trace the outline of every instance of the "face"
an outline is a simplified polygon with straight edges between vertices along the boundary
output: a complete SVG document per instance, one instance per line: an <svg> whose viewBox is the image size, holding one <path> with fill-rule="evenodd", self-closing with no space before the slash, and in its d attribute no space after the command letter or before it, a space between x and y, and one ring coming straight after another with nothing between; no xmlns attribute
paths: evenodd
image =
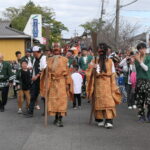
<svg viewBox="0 0 150 150"><path fill-rule="evenodd" d="M22 65L22 69L27 69L28 64L26 62L22 62L22 63L21 67Z"/></svg>
<svg viewBox="0 0 150 150"><path fill-rule="evenodd" d="M33 52L33 56L36 57L38 57L38 52Z"/></svg>
<svg viewBox="0 0 150 150"><path fill-rule="evenodd" d="M130 60L130 63L133 64L134 64L135 60L134 56L132 56Z"/></svg>
<svg viewBox="0 0 150 150"><path fill-rule="evenodd" d="M110 55L112 52L113 51L109 48L108 47L107 55Z"/></svg>
<svg viewBox="0 0 150 150"><path fill-rule="evenodd" d="M85 50L83 50L82 53L83 56L85 56L89 53Z"/></svg>
<svg viewBox="0 0 150 150"><path fill-rule="evenodd" d="M72 54L71 52L67 52L66 57L69 58L73 55Z"/></svg>
<svg viewBox="0 0 150 150"><path fill-rule="evenodd" d="M21 54L17 54L16 58L17 56L17 59L21 59L22 55L21 57Z"/></svg>
<svg viewBox="0 0 150 150"><path fill-rule="evenodd" d="M98 52L99 56L106 55L108 53L102 49L98 49Z"/></svg>
<svg viewBox="0 0 150 150"><path fill-rule="evenodd" d="M52 54L51 51L45 51L44 54L48 56L50 56Z"/></svg>
<svg viewBox="0 0 150 150"><path fill-rule="evenodd" d="M146 54L146 48L142 48L144 49L140 49L139 51L142 56Z"/></svg>
<svg viewBox="0 0 150 150"><path fill-rule="evenodd" d="M0 54L0 62L4 61L3 60L3 56L4 55Z"/></svg>
<svg viewBox="0 0 150 150"><path fill-rule="evenodd" d="M54 55L60 55L60 51L59 50L55 50L54 53Z"/></svg>
<svg viewBox="0 0 150 150"><path fill-rule="evenodd" d="M27 51L25 55L28 57L30 57L31 54L28 52Z"/></svg>

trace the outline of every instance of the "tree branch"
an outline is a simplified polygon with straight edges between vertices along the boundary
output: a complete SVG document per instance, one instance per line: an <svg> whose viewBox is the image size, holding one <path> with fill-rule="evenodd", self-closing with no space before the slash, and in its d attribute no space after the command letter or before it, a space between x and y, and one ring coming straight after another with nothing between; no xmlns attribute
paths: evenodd
<svg viewBox="0 0 150 150"><path fill-rule="evenodd" d="M120 6L120 8L126 7L138 1L139 0L135 0L127 4L123 5Z"/></svg>

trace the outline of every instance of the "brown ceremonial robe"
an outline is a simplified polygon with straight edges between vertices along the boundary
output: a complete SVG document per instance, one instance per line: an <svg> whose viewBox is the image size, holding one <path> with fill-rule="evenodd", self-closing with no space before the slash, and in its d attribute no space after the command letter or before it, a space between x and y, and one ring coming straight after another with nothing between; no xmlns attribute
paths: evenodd
<svg viewBox="0 0 150 150"><path fill-rule="evenodd" d="M88 98L91 98L93 94L93 93L95 89L95 99L94 110L95 118L98 119L104 119L102 118L109 119L113 119L116 115L116 111L115 106L121 102L121 97L119 89L117 85L116 84L116 74L112 72L112 67L113 63L111 59L107 59L105 63L106 65L107 72L99 73L96 72L96 79L94 79L93 70L92 72L93 68L91 67L90 66L86 72L87 80L87 94ZM96 80L95 84L97 84L94 87L94 80Z"/></svg>
<svg viewBox="0 0 150 150"><path fill-rule="evenodd" d="M47 97L48 114L51 116L57 115L55 114L60 112L61 116L65 116L67 112L68 97L71 98L73 97L73 88L72 83L73 83L70 75L68 67L67 68L68 59L62 56L58 55L55 56L51 57L48 59L47 68L48 66L47 70L48 74L46 76L46 70L42 73L41 78L41 85L40 83L41 91L41 96L42 96L46 98ZM46 87L48 87L47 89L46 91ZM46 93L47 90L47 95Z"/></svg>

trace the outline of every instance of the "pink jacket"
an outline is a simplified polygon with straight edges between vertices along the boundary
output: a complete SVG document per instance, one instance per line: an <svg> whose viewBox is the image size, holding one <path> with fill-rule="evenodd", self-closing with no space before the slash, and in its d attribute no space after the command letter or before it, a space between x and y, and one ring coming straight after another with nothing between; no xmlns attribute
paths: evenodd
<svg viewBox="0 0 150 150"><path fill-rule="evenodd" d="M132 88L135 88L136 86L136 72L132 72L130 76L130 81L132 85Z"/></svg>

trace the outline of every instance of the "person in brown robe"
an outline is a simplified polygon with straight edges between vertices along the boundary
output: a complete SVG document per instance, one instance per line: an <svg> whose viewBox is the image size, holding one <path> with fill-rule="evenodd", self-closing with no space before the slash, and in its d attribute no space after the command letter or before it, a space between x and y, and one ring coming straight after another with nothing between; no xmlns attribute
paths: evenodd
<svg viewBox="0 0 150 150"><path fill-rule="evenodd" d="M71 76L69 72L69 69L67 65L68 61L68 59L60 55L60 49L58 48L54 48L53 53L54 53L53 57L48 58L47 67L45 71L43 73L41 77L41 86L40 84L41 90L41 96L47 98L47 104L48 112L47 112L49 116L55 116L54 124L58 126L59 127L63 127L63 124L62 119L64 115L65 117L67 113L68 97L72 93L73 95L73 88L72 83Z"/></svg>
<svg viewBox="0 0 150 150"><path fill-rule="evenodd" d="M91 98L93 95L94 94L95 101L94 102L94 111L95 119L98 124L98 126L103 126L107 128L112 128L113 126L113 118L116 117L116 104L119 104L121 101L121 97L119 89L116 84L116 77L115 68L112 60L108 58L107 57L107 52L108 48L106 44L105 43L101 43L100 45L99 43L99 51L98 49L99 55L97 59L95 64L95 61L88 69L86 73L87 77L87 94L88 98ZM96 74L94 77L93 69L95 68L96 70Z"/></svg>

